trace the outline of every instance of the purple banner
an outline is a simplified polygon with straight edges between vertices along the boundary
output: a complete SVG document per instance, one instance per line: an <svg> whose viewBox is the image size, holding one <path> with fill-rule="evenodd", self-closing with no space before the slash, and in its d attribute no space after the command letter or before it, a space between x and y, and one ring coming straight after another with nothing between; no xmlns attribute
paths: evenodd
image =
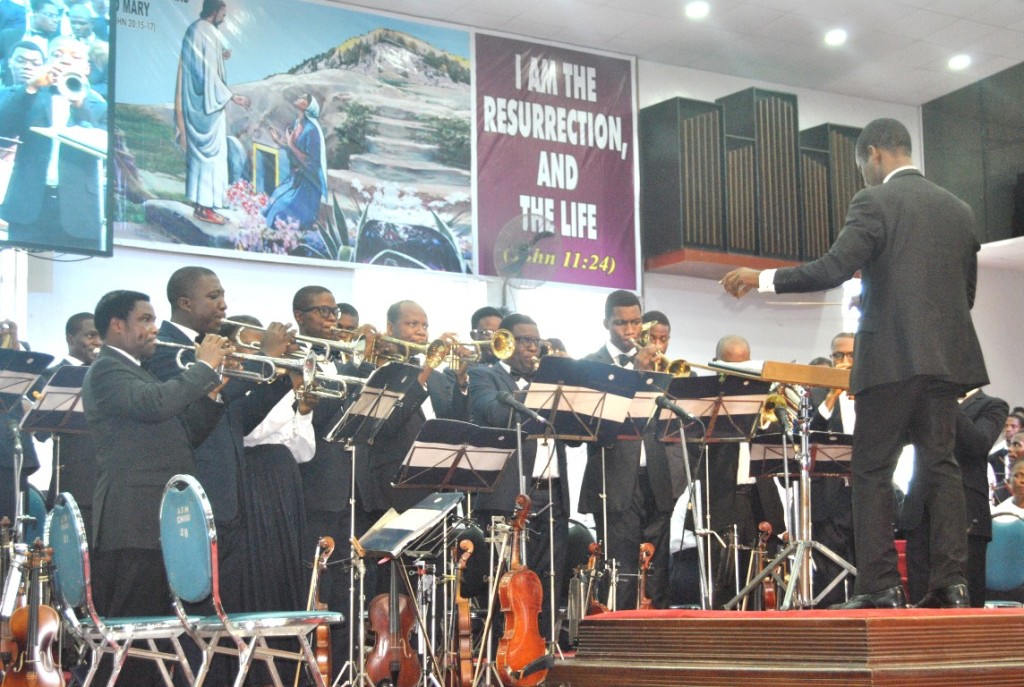
<svg viewBox="0 0 1024 687"><path fill-rule="evenodd" d="M510 279L542 280L612 288L638 289L634 144L635 103L631 60L478 33L475 37L477 156L477 214L479 273Z"/></svg>

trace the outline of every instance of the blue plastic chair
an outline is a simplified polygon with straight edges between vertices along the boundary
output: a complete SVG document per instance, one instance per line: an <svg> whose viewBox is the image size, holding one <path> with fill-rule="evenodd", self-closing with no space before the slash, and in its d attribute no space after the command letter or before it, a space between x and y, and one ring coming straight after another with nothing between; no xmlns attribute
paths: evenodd
<svg viewBox="0 0 1024 687"><path fill-rule="evenodd" d="M128 656L156 662L166 686L173 687L168 665L177 665L189 684L193 683L193 674L178 639L185 633L179 618L173 615L162 617L131 617L113 618L100 616L93 605L89 551L83 521L77 504L70 493L63 493L58 496L46 523L46 541L53 550L52 559L55 571L55 586L61 612L69 629L89 650L89 668L81 687L91 685L103 654L112 654L113 668L107 685L113 687ZM168 641L174 652L158 649L157 640ZM132 646L135 641L142 642L146 646ZM79 615L76 609L82 609L83 615Z"/></svg>
<svg viewBox="0 0 1024 687"><path fill-rule="evenodd" d="M166 484L160 510L160 536L165 566L176 610L188 634L196 641L203 653L203 660L196 677L196 687L202 686L215 653L223 653L238 656L239 670L234 682L234 687L242 687L253 660L264 660L275 686L283 687L273 659L277 658L306 663L317 687L327 687L319 671L309 637L318 625L342 623L342 614L328 611L300 611L241 613L229 613L223 607L220 597L216 529L210 503L201 485L192 476L176 475ZM200 618L189 618L184 612L183 603L199 603L211 597L215 614ZM293 652L267 647L267 637L291 637L298 641L301 651ZM222 639L229 639L234 646L221 644Z"/></svg>
<svg viewBox="0 0 1024 687"><path fill-rule="evenodd" d="M45 500L41 492L31 484L24 492L25 506L27 513L32 519L25 523L23 542L31 546L36 539L45 540L45 527L47 515Z"/></svg>
<svg viewBox="0 0 1024 687"><path fill-rule="evenodd" d="M986 588L994 592L1008 592L1024 586L1024 519L1014 513L1001 513L993 515L992 530L992 539L988 544L986 555ZM1020 604L993 599L990 605L997 606L1013 605L1018 607Z"/></svg>

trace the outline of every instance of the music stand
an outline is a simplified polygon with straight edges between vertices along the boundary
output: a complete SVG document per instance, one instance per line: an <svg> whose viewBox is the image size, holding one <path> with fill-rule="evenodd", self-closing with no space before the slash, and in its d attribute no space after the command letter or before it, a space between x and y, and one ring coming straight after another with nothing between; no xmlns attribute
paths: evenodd
<svg viewBox="0 0 1024 687"><path fill-rule="evenodd" d="M595 361L579 360L557 356L542 357L522 402L547 420L556 439L574 441L594 441L607 446L615 440L627 416L633 398L641 383L642 373ZM532 438L553 435L547 427L532 419L524 423L524 431Z"/></svg>
<svg viewBox="0 0 1024 687"><path fill-rule="evenodd" d="M449 489L474 493L492 493L509 460L516 450L516 433L512 430L481 427L467 422L443 419L430 419L422 426L400 469L394 484L395 488L422 488L426 486L437 489Z"/></svg>
<svg viewBox="0 0 1024 687"><path fill-rule="evenodd" d="M673 377L667 373L648 371L640 371L641 377L640 384L627 411L627 415L621 432L618 438L622 440L640 440L653 422L658 423L656 399L667 393Z"/></svg>
<svg viewBox="0 0 1024 687"><path fill-rule="evenodd" d="M799 507L793 535L787 546L731 600L725 605L726 609L733 608L746 596L759 586L769 574L780 580L782 567L789 558L793 556L793 564L780 610L789 610L794 604L800 608L813 607L849 575L857 575L856 568L826 546L812 540L810 479L812 459L810 424L812 413L809 388L801 388L801 399L797 423L800 438L799 465ZM811 386L838 385L832 388L849 388L849 370L839 370L843 375L836 375L834 368L765 362L764 371L779 375L786 384L798 380ZM839 566L840 572L816 597L813 593L811 575L811 553L816 550ZM821 374L826 371L833 374Z"/></svg>
<svg viewBox="0 0 1024 687"><path fill-rule="evenodd" d="M24 524L26 516L23 507L23 496L20 482L24 459L17 418L22 400L27 393L53 360L53 356L41 353L8 349L0 349L0 410L11 434L13 443L13 501L15 508L15 530L17 534L17 541L21 542L24 534Z"/></svg>
<svg viewBox="0 0 1024 687"><path fill-rule="evenodd" d="M421 370L415 366L397 362L391 362L373 372L367 379L358 398L348 408L336 425L328 431L325 437L325 441L338 442L347 441L352 444L367 444L372 443L377 434L394 409L402 403L405 395L412 385L418 383L418 376Z"/></svg>

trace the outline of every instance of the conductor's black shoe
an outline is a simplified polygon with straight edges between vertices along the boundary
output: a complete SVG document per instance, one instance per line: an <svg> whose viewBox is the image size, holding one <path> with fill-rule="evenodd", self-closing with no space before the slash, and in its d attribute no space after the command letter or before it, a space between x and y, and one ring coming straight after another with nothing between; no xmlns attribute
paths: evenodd
<svg viewBox="0 0 1024 687"><path fill-rule="evenodd" d="M855 595L845 602L832 605L828 608L834 610L875 609L888 609L905 608L907 604L903 588L900 584L877 592Z"/></svg>
<svg viewBox="0 0 1024 687"><path fill-rule="evenodd" d="M969 608L970 604L969 593L965 584L957 584L928 592L919 603L915 604L914 608Z"/></svg>

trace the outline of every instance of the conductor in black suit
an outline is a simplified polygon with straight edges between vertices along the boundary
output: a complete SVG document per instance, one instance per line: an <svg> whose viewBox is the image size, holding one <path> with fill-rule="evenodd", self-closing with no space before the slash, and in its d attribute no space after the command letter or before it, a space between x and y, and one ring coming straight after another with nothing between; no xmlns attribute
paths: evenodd
<svg viewBox="0 0 1024 687"><path fill-rule="evenodd" d="M12 86L0 91L0 136L21 138L0 216L9 223L8 234L10 241L21 246L73 250L83 252L99 252L105 250L100 196L102 163L98 157L64 143L55 148L53 139L33 131L31 127L69 127L69 131L99 129L105 134L107 118L107 102L87 86L76 92L60 93L56 86L71 73L85 77L89 72L88 49L82 42L66 37L53 40L49 61L25 84ZM51 163L56 150L56 165Z"/></svg>
<svg viewBox="0 0 1024 687"><path fill-rule="evenodd" d="M565 446L563 441L528 439L524 436L522 443L522 462L526 491L531 500L533 513L541 513L550 503L554 529L550 533L548 512L530 521L526 565L541 578L544 597L541 613L540 632L549 634L549 593L552 549L554 553L554 596L560 603L567 557L569 512L570 507ZM490 364L473 365L469 370L469 392L471 421L482 426L502 428L515 427L515 419L510 408L499 400L504 393L514 394L526 388L539 363L541 340L537 324L524 314L511 314L501 321L499 328L511 331L515 341L514 351L508 359ZM473 501L473 517L483 528L489 527L493 516L512 516L520 489L518 463L514 457L509 460L492 493L476 495ZM553 536L553 550L550 544L549 533Z"/></svg>
<svg viewBox="0 0 1024 687"><path fill-rule="evenodd" d="M854 595L842 608L885 608L905 606L893 538L893 474L900 451L908 437L916 450L916 470L923 487L921 497L932 518L930 573L927 592L919 607L961 607L970 605L963 568L967 556L966 513L959 466L953 457L958 395L988 382L984 360L970 314L976 292L978 243L974 234L974 213L966 203L926 179L912 163L910 134L899 121L877 118L864 128L856 144L856 158L867 187L853 196L843 229L825 257L798 267L760 271L747 268L734 269L721 280L725 289L738 298L753 289L771 292L807 292L837 287L860 270L863 282L862 309L851 379L857 417L851 466L857 575Z"/></svg>
<svg viewBox="0 0 1024 687"><path fill-rule="evenodd" d="M984 606L986 585L985 580L987 542L991 540L992 524L989 497L987 453L1003 428L1009 409L1007 401L986 395L979 389L973 389L961 400L956 417L955 455L960 466L967 516L966 524L968 548L965 572L972 606L980 608ZM901 512L900 523L907 542L908 590L911 602L918 602L928 591L930 538L932 514L925 506L918 492L919 483L916 474L911 481Z"/></svg>
<svg viewBox="0 0 1024 687"><path fill-rule="evenodd" d="M194 450L209 434L224 410L214 399L221 387L221 378L214 370L231 347L224 337L210 336L197 349L198 362L175 379L161 383L139 363L154 354L157 331L154 312L147 295L132 291L113 291L102 297L95 310L95 323L106 344L84 378L82 396L87 423L95 438L99 475L94 498L94 536L91 543L94 599L99 613L109 616L166 616L171 608L159 541L159 508L165 483L175 474L196 474ZM153 663L128 661L120 679L123 684L157 684L159 680Z"/></svg>
<svg viewBox="0 0 1024 687"><path fill-rule="evenodd" d="M654 544L653 574L647 586L655 607L666 608L669 602L669 525L674 504L686 486L681 444L668 445L656 439L653 425L637 440L619 439L606 447L602 466L602 448L591 442L581 489L579 512L594 514L599 536L603 536L607 525L606 555L617 560L621 574L616 595L620 608L632 608L636 601L640 543L647 542ZM652 342L639 350L635 345L640 337L643 315L639 299L631 292L617 289L606 298L604 326L609 331L609 340L598 350L584 358L629 369L652 370L655 359L661 352L657 344ZM605 507L601 499L602 491L607 495L607 524L604 519Z"/></svg>

